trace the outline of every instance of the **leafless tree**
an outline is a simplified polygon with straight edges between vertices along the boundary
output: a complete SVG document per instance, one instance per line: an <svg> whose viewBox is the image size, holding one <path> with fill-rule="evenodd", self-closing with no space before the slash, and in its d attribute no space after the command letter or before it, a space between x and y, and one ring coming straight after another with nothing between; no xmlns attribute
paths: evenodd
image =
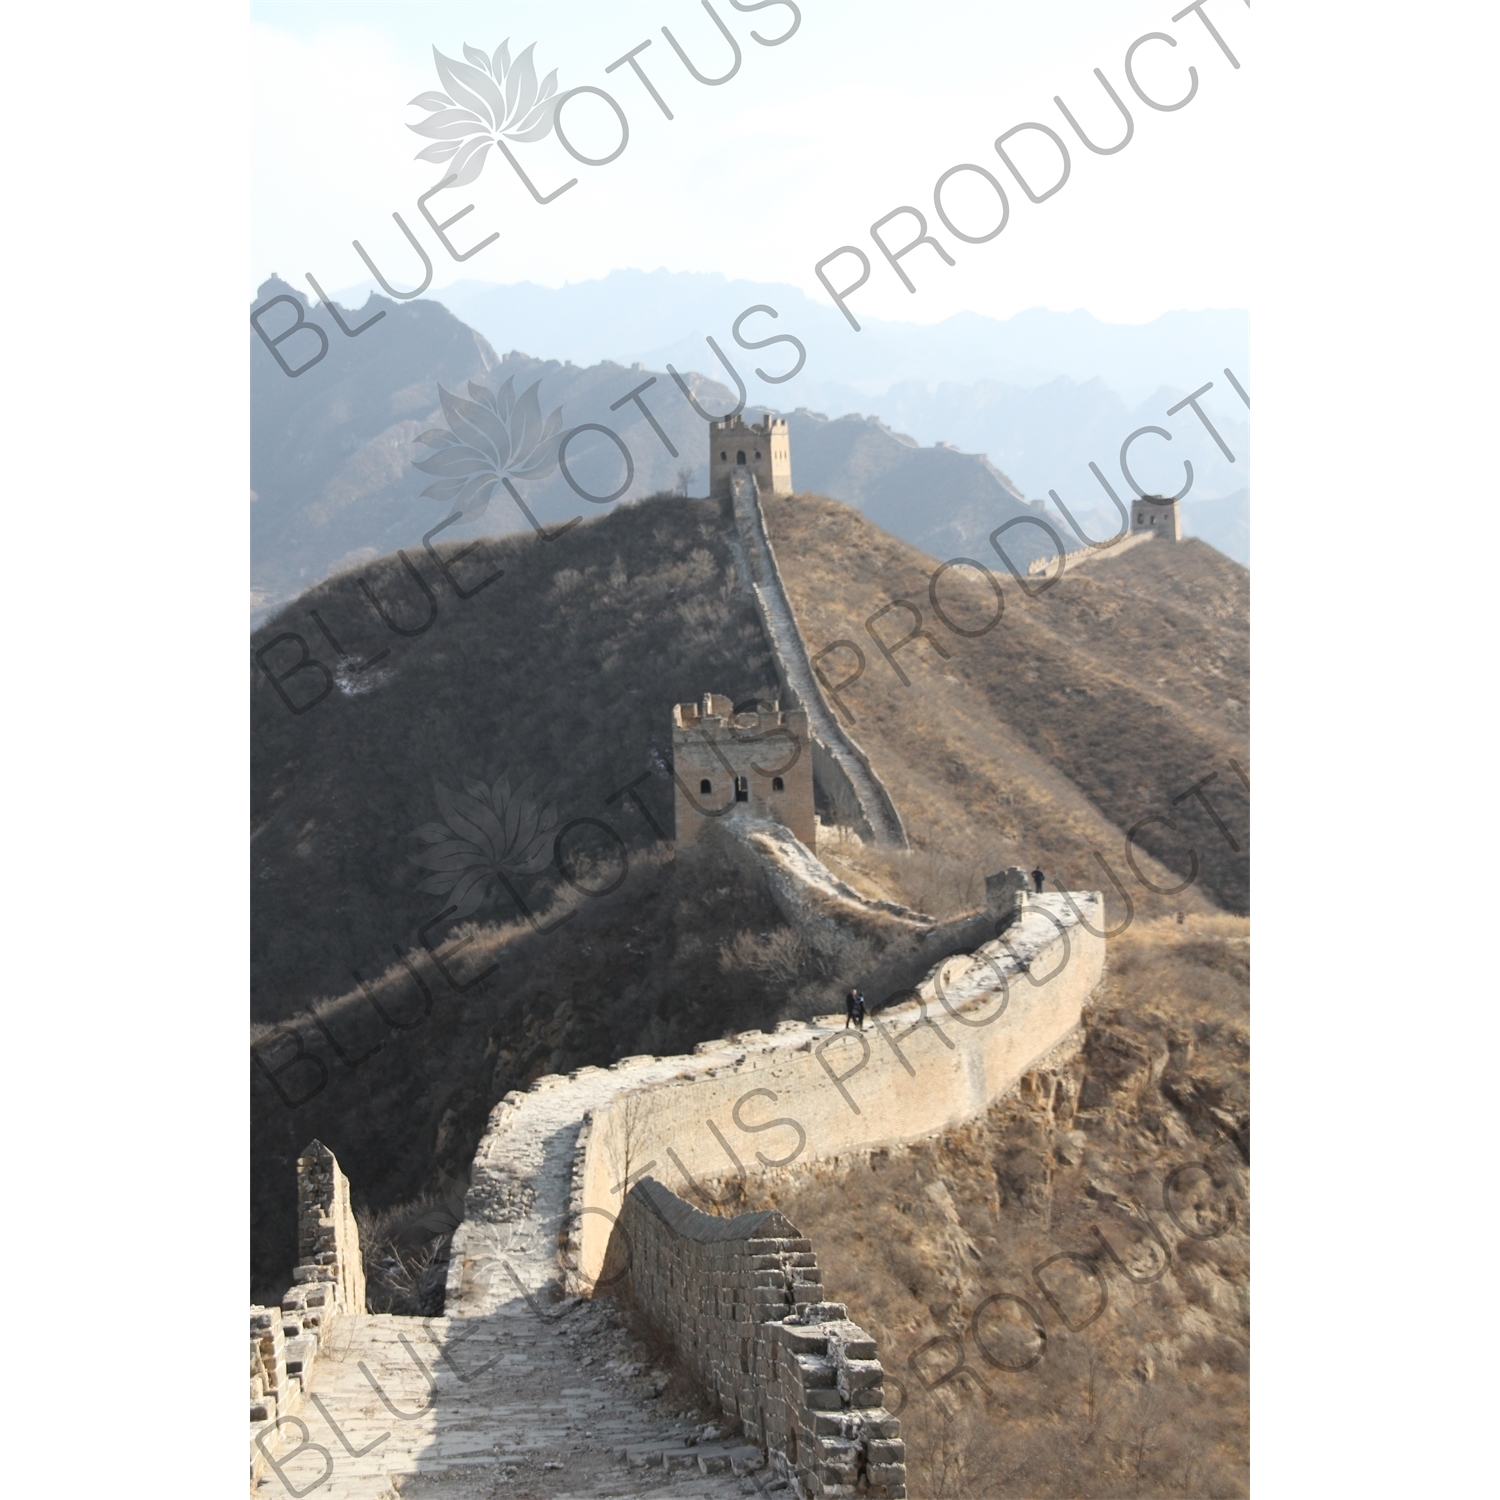
<svg viewBox="0 0 1500 1500"><path fill-rule="evenodd" d="M633 1090L621 1096L610 1110L608 1153L615 1179L610 1193L618 1193L622 1200L636 1179L655 1165L654 1161L641 1161L650 1113L646 1092L642 1090Z"/></svg>

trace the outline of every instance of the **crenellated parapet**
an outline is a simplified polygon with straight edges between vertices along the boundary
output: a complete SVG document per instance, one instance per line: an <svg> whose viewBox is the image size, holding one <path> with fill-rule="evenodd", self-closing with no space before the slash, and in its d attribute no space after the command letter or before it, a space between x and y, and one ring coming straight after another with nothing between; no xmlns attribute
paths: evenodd
<svg viewBox="0 0 1500 1500"><path fill-rule="evenodd" d="M874 1500L899 1500L906 1495L905 1453L898 1420L884 1407L884 1374L873 1338L849 1319L844 1304L828 1302L812 1244L775 1210L723 1218L706 1215L648 1176L635 1184L624 1201L612 1243L609 1270L620 1290L670 1339L678 1357L750 1443L764 1450L773 1472L793 1482L799 1495L867 1494Z"/></svg>

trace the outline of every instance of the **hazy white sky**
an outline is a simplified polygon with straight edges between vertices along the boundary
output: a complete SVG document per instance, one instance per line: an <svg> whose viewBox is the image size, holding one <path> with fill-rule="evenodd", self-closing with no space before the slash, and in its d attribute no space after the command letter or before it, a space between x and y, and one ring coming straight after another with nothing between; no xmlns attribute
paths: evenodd
<svg viewBox="0 0 1500 1500"><path fill-rule="evenodd" d="M255 179L253 264L257 281L274 271L306 290L308 270L330 291L369 279L351 243L357 237L396 286L414 286L418 262L390 216L398 210L434 258L434 288L459 279L557 284L599 278L615 267L701 271L794 284L827 301L812 267L842 243L859 244L872 259L871 279L850 301L857 314L931 322L965 309L1002 317L1032 306L1088 310L1109 321L1144 322L1169 309L1248 306L1249 11L1243 0L1210 0L1205 10L1242 66L1235 70L1195 13L1171 20L1180 3L846 3L806 0L797 32L779 47L754 42L786 32L792 12L781 2L747 14L720 0L713 6L743 52L737 76L713 88L694 81L662 32L667 26L703 74L726 71L732 52L698 0L550 4L257 4L252 11ZM447 257L415 205L443 170L412 158L428 142L405 127L427 117L406 101L441 87L431 48L462 60L464 43L490 53L509 37L512 55L534 42L538 75L557 69L559 88L606 88L629 119L629 143L616 161L595 168L574 162L554 137L511 148L542 192L577 176L577 185L542 207L493 150L477 181L429 201L437 218L476 205L450 233L460 249L500 236L462 265ZM946 169L964 161L986 167L1006 186L1010 224L988 244L964 244L942 228L933 210L933 184ZM1030 202L996 155L995 136L1027 120L1050 125L1069 145L1069 182L1041 205ZM910 294L870 241L870 225L903 203L918 207L957 264L949 268L925 245L901 261L918 287ZM567 106L566 128L580 152L601 157L619 142L619 128L603 101L584 93ZM943 197L955 224L979 233L995 224L994 193L976 173L959 173ZM1053 103L1059 94L1094 141L1118 142L1124 122L1093 74L1099 67L1131 112L1135 138L1114 156L1090 154ZM1057 150L1038 132L1026 131L1008 147L1040 187L1056 180ZM1163 102L1181 98L1196 68L1197 96L1175 113L1151 110L1131 91L1123 70L1127 47L1149 31L1174 37L1141 45L1133 65L1141 87ZM606 76L607 65L650 38L638 60L676 117L666 120L628 64ZM897 249L916 231L905 215L884 230Z"/></svg>

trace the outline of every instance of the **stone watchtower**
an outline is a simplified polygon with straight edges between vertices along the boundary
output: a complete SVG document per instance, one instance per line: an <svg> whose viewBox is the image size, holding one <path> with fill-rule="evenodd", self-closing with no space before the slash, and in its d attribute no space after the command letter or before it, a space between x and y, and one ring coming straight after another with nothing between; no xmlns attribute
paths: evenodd
<svg viewBox="0 0 1500 1500"><path fill-rule="evenodd" d="M778 705L739 714L727 696L707 693L701 702L675 705L672 732L675 791L675 835L677 852L696 846L707 826L744 805L752 815L779 821L810 850L816 850L812 757L806 712L799 710L782 711Z"/></svg>
<svg viewBox="0 0 1500 1500"><path fill-rule="evenodd" d="M710 423L710 496L717 498L731 498L731 477L736 471L753 473L762 496L786 496L792 494L787 420L767 415L760 424L747 425L738 413L723 421Z"/></svg>
<svg viewBox="0 0 1500 1500"><path fill-rule="evenodd" d="M1139 498L1133 504L1131 514L1131 533L1153 535L1175 542L1182 540L1181 519L1177 503L1164 497L1152 495Z"/></svg>

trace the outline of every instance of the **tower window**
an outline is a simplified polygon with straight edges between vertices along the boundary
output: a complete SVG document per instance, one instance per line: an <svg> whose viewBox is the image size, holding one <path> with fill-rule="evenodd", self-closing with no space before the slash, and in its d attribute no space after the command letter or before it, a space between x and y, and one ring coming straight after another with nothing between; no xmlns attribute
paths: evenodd
<svg viewBox="0 0 1500 1500"><path fill-rule="evenodd" d="M721 461L727 461L727 453L721 451Z"/></svg>
<svg viewBox="0 0 1500 1500"><path fill-rule="evenodd" d="M700 794L710 794L712 790L711 780L705 778L700 781Z"/></svg>
<svg viewBox="0 0 1500 1500"><path fill-rule="evenodd" d="M746 777L738 776L734 778L735 796L735 802L745 802L749 801L748 782Z"/></svg>
<svg viewBox="0 0 1500 1500"><path fill-rule="evenodd" d="M746 455L743 450L739 450L737 454L737 465L746 465Z"/></svg>
<svg viewBox="0 0 1500 1500"><path fill-rule="evenodd" d="M784 781L782 777L778 776L773 778L772 786L773 792L784 792Z"/></svg>
<svg viewBox="0 0 1500 1500"><path fill-rule="evenodd" d="M757 450L754 456L757 461L761 459L761 453Z"/></svg>

